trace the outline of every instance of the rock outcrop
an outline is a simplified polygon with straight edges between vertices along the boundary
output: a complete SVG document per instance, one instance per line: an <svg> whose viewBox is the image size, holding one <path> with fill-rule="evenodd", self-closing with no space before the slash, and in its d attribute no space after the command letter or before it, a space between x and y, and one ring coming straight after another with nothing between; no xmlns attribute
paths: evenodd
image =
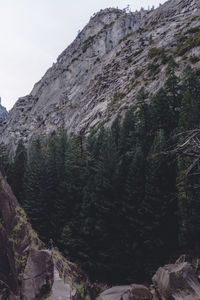
<svg viewBox="0 0 200 300"><path fill-rule="evenodd" d="M184 263L180 263L173 265L167 265L163 267L158 269L158 270L153 278L153 282L156 289L162 300L200 300L200 285L198 281L197 271L193 265L187 262L182 262Z"/></svg>
<svg viewBox="0 0 200 300"><path fill-rule="evenodd" d="M36 83L30 95L19 99L9 114L1 131L0 141L14 146L22 138L26 144L33 135L46 134L63 126L69 131L77 132L81 130L86 133L93 129L98 130L98 126L102 123L109 125L118 113L123 115L129 105L134 103L138 90L144 85L151 95L163 85L166 75L166 64L159 55L159 49L165 49L165 53L168 58L173 54L181 70L189 63L199 67L200 63L198 59L189 60L191 56L197 58L200 53L200 47L198 40L200 21L199 17L200 11L200 4L198 0L170 0L155 10L135 12L128 12L116 9L109 9L103 10L96 14L79 34L71 45L58 57L57 61L46 73L40 81ZM189 40L191 36L196 34L197 40L187 50L185 56L176 45L180 45L182 36ZM157 53L150 52L152 48L157 49Z"/></svg>
<svg viewBox="0 0 200 300"><path fill-rule="evenodd" d="M70 287L70 300L75 299L80 299L84 295L85 297L90 295L90 284L84 273L74 264L65 259L56 249L52 252L46 250L43 244L27 220L25 212L23 211L2 174L0 172L0 300L35 300L40 299L45 296L46 300L50 296L55 277L55 272L61 278L67 282ZM57 291L54 287L54 292L59 296L58 284ZM62 299L69 299L69 293Z"/></svg>
<svg viewBox="0 0 200 300"><path fill-rule="evenodd" d="M128 286L119 286L113 287L107 290L100 294L100 299L105 300L200 300L200 282L199 284L197 269L191 263L179 260L174 264L166 265L158 269L156 273L152 279L153 283L149 288L143 285L135 284Z"/></svg>
<svg viewBox="0 0 200 300"><path fill-rule="evenodd" d="M104 300L150 300L152 299L152 295L148 287L138 284L132 284L134 285L126 286L116 286L109 289L100 294L100 298Z"/></svg>
<svg viewBox="0 0 200 300"><path fill-rule="evenodd" d="M55 269L54 274L54 283L52 287L52 291L51 295L46 299L51 300L58 300L56 299L63 300L70 300L76 295L76 291L69 283L65 283L63 278L60 277L58 270Z"/></svg>
<svg viewBox="0 0 200 300"><path fill-rule="evenodd" d="M146 286L137 284L133 284L131 287L131 291L132 297L133 300L150 300L152 299L152 295L150 291Z"/></svg>
<svg viewBox="0 0 200 300"><path fill-rule="evenodd" d="M110 299L117 300L129 300L131 296L131 287L129 286L116 286L109 289L104 291L104 292L100 294L100 298L104 300L112 300Z"/></svg>
<svg viewBox="0 0 200 300"><path fill-rule="evenodd" d="M27 261L23 276L22 287L22 296L23 300L31 300L40 299L44 294L48 294L51 290L53 284L54 276L54 265L53 260L51 254L47 251L43 250L31 249L29 252L28 260Z"/></svg>

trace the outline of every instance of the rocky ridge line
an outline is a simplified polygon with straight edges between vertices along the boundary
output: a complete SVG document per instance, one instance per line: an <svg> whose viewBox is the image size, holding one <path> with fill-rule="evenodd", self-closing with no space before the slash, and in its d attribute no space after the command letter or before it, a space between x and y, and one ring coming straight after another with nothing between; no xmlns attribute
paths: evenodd
<svg viewBox="0 0 200 300"><path fill-rule="evenodd" d="M200 47L196 45L187 51L187 56L176 54L177 45L180 41L180 35L185 35L188 39L193 34L192 29L200 27L200 2L196 0L170 0L153 11L127 12L116 9L109 9L103 10L96 14L79 34L73 43L58 57L57 61L46 73L40 81L36 83L30 95L19 99L10 112L1 131L0 141L6 144L11 144L15 147L21 138L26 144L31 138L40 134L47 134L63 126L70 132L77 132L81 131L87 133L92 129L97 129L100 124L105 123L109 125L118 114L123 115L127 108L135 102L136 95L141 87L145 86L150 95L159 89L164 83L166 76L166 64L162 63L159 57L157 63L153 62L153 58L149 58L150 48L165 49L168 57L173 54L181 72L188 63L200 68L200 61L191 63L188 58L192 56L198 57L200 53Z"/></svg>

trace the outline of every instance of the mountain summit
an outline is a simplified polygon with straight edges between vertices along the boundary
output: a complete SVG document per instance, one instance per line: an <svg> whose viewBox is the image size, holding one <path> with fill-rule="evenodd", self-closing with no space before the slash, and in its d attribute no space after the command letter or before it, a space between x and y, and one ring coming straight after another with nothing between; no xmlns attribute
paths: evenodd
<svg viewBox="0 0 200 300"><path fill-rule="evenodd" d="M63 126L70 132L88 132L92 129L98 129L99 123L110 124L117 114L124 114L128 107L134 103L138 91L143 85L151 95L160 88L165 80L166 62L172 55L180 66L181 71L189 63L199 67L199 61L189 57L199 57L199 50L200 2L197 0L171 0L154 10L142 10L138 12L133 12L111 8L102 10L92 17L89 22L72 43L58 58L56 63L49 69L40 81L36 83L30 95L20 98L11 110L1 131L1 141L7 144L16 144L21 138L26 143L33 136L40 134L46 134ZM194 43L189 42L195 34ZM181 39L184 35L185 39Z"/></svg>

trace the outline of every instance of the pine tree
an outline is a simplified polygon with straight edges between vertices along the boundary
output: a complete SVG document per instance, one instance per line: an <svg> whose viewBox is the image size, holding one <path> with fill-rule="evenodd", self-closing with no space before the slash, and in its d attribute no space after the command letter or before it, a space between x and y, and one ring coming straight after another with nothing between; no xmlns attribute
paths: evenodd
<svg viewBox="0 0 200 300"><path fill-rule="evenodd" d="M166 156L161 153L166 149L167 145L166 136L163 129L161 129L156 132L154 140L147 158L147 169L146 176L145 197L144 206L148 208L146 217L143 219L148 220L147 232L146 239L149 239L149 249L148 253L149 263L151 263L153 268L164 262L173 252L178 247L178 225L176 213L177 211L176 182L176 160L171 160Z"/></svg>
<svg viewBox="0 0 200 300"><path fill-rule="evenodd" d="M54 238L56 242L59 237L60 237L60 233L62 230L66 222L66 204L67 200L66 179L65 180L66 171L65 166L66 154L68 150L68 145L69 143L67 134L65 130L61 128L61 130L55 139L55 153L54 166L55 170L54 171L55 177L53 181L55 197L54 195L54 204L53 204L55 208L53 213L54 223L53 225L55 229Z"/></svg>
<svg viewBox="0 0 200 300"><path fill-rule="evenodd" d="M167 97L171 113L171 127L175 128L178 126L179 108L180 110L181 100L181 95L180 78L176 76L176 70L178 66L173 58L170 59L172 60L170 60L167 68L166 73L168 76L165 84L164 87Z"/></svg>
<svg viewBox="0 0 200 300"><path fill-rule="evenodd" d="M49 221L47 225L46 223L46 227L47 233L49 228L50 235L51 234L54 238L56 241L58 227L57 229L58 224L57 223L58 221L56 217L57 215L56 211L60 208L57 207L57 200L59 196L58 194L59 178L59 172L57 166L57 148L59 141L59 136L57 136L54 131L49 137L45 144L44 158L46 162L45 165L46 165L45 170L46 179L45 192L43 200L45 204L46 209L46 213L48 216ZM51 236L50 237L48 232L47 235L48 240ZM62 170L61 168L60 173Z"/></svg>
<svg viewBox="0 0 200 300"><path fill-rule="evenodd" d="M0 145L0 171L4 174L2 175L6 175L8 173L9 165L9 154L8 147L2 143Z"/></svg>
<svg viewBox="0 0 200 300"><path fill-rule="evenodd" d="M176 70L178 66L174 59L172 57L169 62L168 66L166 70L166 75L168 76L164 86L169 98L170 98L170 105L171 105L173 110L175 110L180 104L180 88L179 86L180 80L176 75Z"/></svg>
<svg viewBox="0 0 200 300"><path fill-rule="evenodd" d="M141 146L137 145L135 149L135 152L131 163L128 172L123 208L122 224L124 232L124 236L123 240L125 256L124 254L125 261L124 264L129 267L127 273L131 274L134 279L140 280L144 274L142 270L144 266L141 266L142 260L143 254L144 256L143 239L145 230L144 225L143 205L145 194L145 183L146 161Z"/></svg>
<svg viewBox="0 0 200 300"><path fill-rule="evenodd" d="M45 170L46 165L45 164L45 159L44 154L42 150L42 146L41 142L38 138L37 140L33 141L29 150L28 161L25 172L24 181L24 200L23 205L34 229L36 229L40 235L41 239L45 241L47 240L46 233L47 224L49 221L49 217L46 211L45 195L46 191L46 185L48 181Z"/></svg>
<svg viewBox="0 0 200 300"><path fill-rule="evenodd" d="M187 168L191 165L193 159L189 157L185 157L179 154L177 157L178 163L178 175L177 179L178 197L179 210L180 222L180 244L184 246L190 245L194 245L198 241L198 237L200 232L200 224L199 220L200 210L199 199L200 193L198 187L200 183L198 177L192 175L192 170L187 176ZM198 100L193 98L197 93L194 88L186 90L186 91L183 97L181 108L179 123L179 132L185 132L190 129L193 129L199 126L199 121L200 113ZM183 141L183 136L180 134L179 141L180 145ZM189 83L188 88L191 87ZM194 96L191 95L191 91L192 92Z"/></svg>
<svg viewBox="0 0 200 300"><path fill-rule="evenodd" d="M14 193L19 202L23 204L23 196L24 198L23 187L24 175L26 167L27 161L27 153L24 145L22 141L23 140L20 140L17 147L13 163L11 165L8 172L8 181L11 186Z"/></svg>
<svg viewBox="0 0 200 300"><path fill-rule="evenodd" d="M187 66L184 71L183 73L183 77L181 85L181 88L183 92L189 91L191 95L196 101L198 104L199 106L200 104L200 77L198 74L197 70L191 68L191 66Z"/></svg>
<svg viewBox="0 0 200 300"><path fill-rule="evenodd" d="M198 109L198 105L197 101L193 98L189 90L187 90L184 94L182 101L180 114L179 121L179 132L183 132L187 130L194 129L197 125L198 127L199 121L200 112Z"/></svg>
<svg viewBox="0 0 200 300"><path fill-rule="evenodd" d="M136 136L136 142L140 145L145 157L147 155L151 142L152 129L151 118L151 113L150 109L149 104L146 103L146 98L147 100L148 94L143 87L138 93L136 98L137 102L136 107L137 108L136 115L136 128L135 132Z"/></svg>
<svg viewBox="0 0 200 300"><path fill-rule="evenodd" d="M100 148L99 158L95 168L88 179L86 187L84 190L84 197L81 209L81 217L82 223L81 230L81 234L85 242L89 245L90 251L88 252L88 248L81 250L82 259L85 258L84 263L85 268L89 269L91 275L95 278L103 278L105 276L105 272L110 277L113 265L115 265L112 260L116 261L116 254L112 252L114 244L116 243L115 239L116 227L119 222L116 222L117 214L117 207L119 207L117 191L116 180L118 157L118 153L115 139L111 137L111 132L106 131L103 135L100 132L102 144ZM118 251L116 247L116 253ZM90 253L89 258L88 253Z"/></svg>

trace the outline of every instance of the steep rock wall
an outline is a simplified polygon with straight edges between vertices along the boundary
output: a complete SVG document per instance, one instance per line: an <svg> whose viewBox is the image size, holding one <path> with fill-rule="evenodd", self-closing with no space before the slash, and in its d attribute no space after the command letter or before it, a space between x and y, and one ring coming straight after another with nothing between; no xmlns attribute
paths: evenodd
<svg viewBox="0 0 200 300"><path fill-rule="evenodd" d="M198 44L187 51L187 55L184 57L176 53L177 44L181 35L189 36L193 34L191 29L200 27L200 3L196 0L170 0L155 10L130 13L116 9L104 9L94 16L70 46L58 57L57 61L46 73L40 81L36 83L30 95L19 99L9 114L1 131L0 141L15 146L19 139L23 139L25 143L38 134L46 134L63 126L70 132L77 132L81 130L86 133L93 128L98 128L99 124L103 122L109 125L117 114L124 114L127 108L134 103L136 94L141 87L145 86L150 94L155 92L162 86L166 76L166 64L152 62L154 58L149 58L149 51L152 47L165 49L168 56L173 55L180 67L180 72L190 62L188 58L192 56L199 56L200 48ZM151 72L149 64L156 64L156 72ZM194 65L199 68L200 62L196 61Z"/></svg>

